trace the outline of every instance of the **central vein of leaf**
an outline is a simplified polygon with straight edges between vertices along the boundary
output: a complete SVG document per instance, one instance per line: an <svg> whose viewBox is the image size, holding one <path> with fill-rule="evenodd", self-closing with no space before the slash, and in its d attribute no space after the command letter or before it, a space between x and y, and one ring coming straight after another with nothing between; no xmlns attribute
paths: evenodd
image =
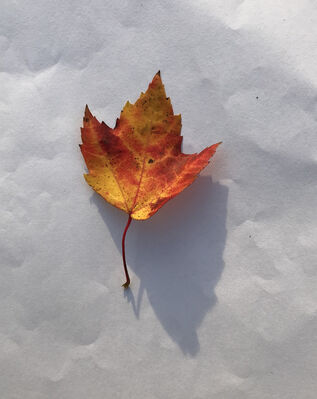
<svg viewBox="0 0 317 399"><path fill-rule="evenodd" d="M145 147L144 148L144 154L142 166L139 182L137 188L137 189L133 203L131 208L132 208L130 212L129 211L130 215L133 211L136 205L140 190L141 184L143 177L145 169L146 162L146 149L149 143L150 139L151 133L150 133L147 138Z"/></svg>
<svg viewBox="0 0 317 399"><path fill-rule="evenodd" d="M131 214L136 204L140 189L141 183L143 177L145 166L145 161L146 155L144 155L144 156L140 178L137 188L136 194L132 205Z"/></svg>

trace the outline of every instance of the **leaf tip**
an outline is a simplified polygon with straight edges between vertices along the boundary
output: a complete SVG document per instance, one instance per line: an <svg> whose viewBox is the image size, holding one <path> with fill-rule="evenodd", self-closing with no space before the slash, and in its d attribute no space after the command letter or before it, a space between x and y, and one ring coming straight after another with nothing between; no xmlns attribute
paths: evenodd
<svg viewBox="0 0 317 399"><path fill-rule="evenodd" d="M88 106L86 103L85 110L85 118L92 118L93 116L90 111Z"/></svg>

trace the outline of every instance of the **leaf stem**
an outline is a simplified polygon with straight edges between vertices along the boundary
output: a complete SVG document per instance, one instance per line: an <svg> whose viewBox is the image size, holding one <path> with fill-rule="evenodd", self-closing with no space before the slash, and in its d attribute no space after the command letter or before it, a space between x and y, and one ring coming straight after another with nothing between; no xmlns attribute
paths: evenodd
<svg viewBox="0 0 317 399"><path fill-rule="evenodd" d="M126 282L122 285L126 290L129 287L130 283L130 279L127 267L125 253L125 239L127 231L131 223L132 219L131 215L129 213L129 218L122 236L122 254L124 270L126 278Z"/></svg>

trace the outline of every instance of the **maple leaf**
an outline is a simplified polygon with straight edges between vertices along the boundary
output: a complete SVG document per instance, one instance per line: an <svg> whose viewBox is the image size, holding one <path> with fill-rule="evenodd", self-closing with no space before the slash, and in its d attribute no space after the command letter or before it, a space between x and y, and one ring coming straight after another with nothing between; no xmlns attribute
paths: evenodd
<svg viewBox="0 0 317 399"><path fill-rule="evenodd" d="M182 137L180 133L181 129L181 115L174 115L170 99L166 97L164 86L161 79L159 71L154 77L146 92L141 94L139 98L134 104L126 103L113 129L94 118L87 105L83 121L81 151L86 163L89 173L84 175L87 182L95 191L111 204L124 211L130 216L122 237L122 251L123 261L126 278L125 289L129 286L130 280L126 265L125 252L125 236L132 219L143 220L147 219L157 212L164 204L182 191L194 181L200 171L209 163L209 159L213 156L219 143L206 148L198 154L185 154L181 152Z"/></svg>

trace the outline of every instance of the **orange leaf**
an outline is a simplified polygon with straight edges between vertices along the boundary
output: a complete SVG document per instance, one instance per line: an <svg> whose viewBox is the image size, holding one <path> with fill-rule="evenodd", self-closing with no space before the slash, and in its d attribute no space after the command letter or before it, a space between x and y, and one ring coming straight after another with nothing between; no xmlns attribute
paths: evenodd
<svg viewBox="0 0 317 399"><path fill-rule="evenodd" d="M159 71L154 77L147 90L134 104L126 103L123 109L114 129L107 126L104 122L100 123L91 113L86 105L83 121L81 150L89 171L84 177L90 186L107 201L129 215L128 227L132 219L145 220L154 214L169 200L177 195L194 181L198 173L209 163L209 159L213 156L219 143L206 148L198 154L182 154L181 149L182 138L180 134L181 128L181 115L174 115L170 99L166 97L164 86ZM123 238L123 256L125 265L124 244Z"/></svg>

